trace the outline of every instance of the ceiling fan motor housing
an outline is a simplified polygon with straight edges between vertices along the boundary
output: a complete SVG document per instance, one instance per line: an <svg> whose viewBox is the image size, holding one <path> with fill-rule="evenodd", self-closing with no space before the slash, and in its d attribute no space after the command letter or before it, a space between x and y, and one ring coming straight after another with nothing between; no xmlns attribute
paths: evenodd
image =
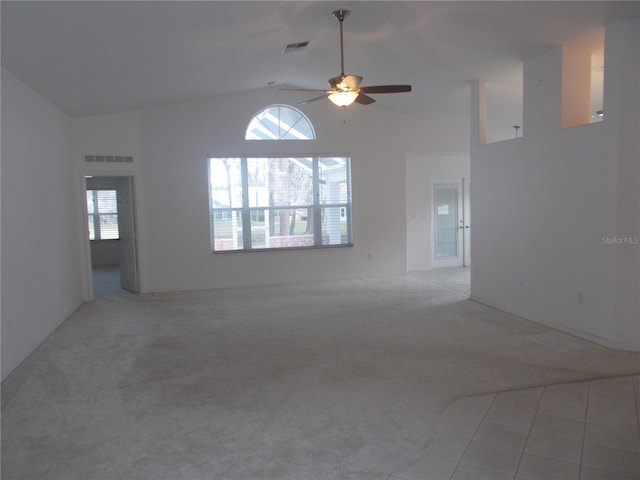
<svg viewBox="0 0 640 480"><path fill-rule="evenodd" d="M332 12L333 16L341 22L345 20L344 19L348 17L350 13L350 11L346 9L339 9Z"/></svg>

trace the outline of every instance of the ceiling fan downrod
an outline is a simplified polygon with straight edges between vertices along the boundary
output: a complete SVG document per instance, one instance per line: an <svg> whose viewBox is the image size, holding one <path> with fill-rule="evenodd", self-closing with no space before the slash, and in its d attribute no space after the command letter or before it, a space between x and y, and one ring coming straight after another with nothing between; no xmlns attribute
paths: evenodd
<svg viewBox="0 0 640 480"><path fill-rule="evenodd" d="M340 9L335 11L331 13L339 22L340 28L340 47L341 69L341 76L343 77L345 76L344 69L344 62L343 39L343 22L345 18L347 18L351 11L344 9Z"/></svg>

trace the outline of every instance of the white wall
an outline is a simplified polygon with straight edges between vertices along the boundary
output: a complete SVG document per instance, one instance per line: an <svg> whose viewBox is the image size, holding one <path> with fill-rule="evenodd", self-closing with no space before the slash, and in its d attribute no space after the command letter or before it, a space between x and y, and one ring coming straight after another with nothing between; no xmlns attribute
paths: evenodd
<svg viewBox="0 0 640 480"><path fill-rule="evenodd" d="M406 194L407 224L407 271L428 270L434 268L433 223L433 202L434 198L433 183L442 180L460 180L464 177L469 180L470 170L469 155L465 153L423 153L411 152L406 155Z"/></svg>
<svg viewBox="0 0 640 480"><path fill-rule="evenodd" d="M79 306L83 299L80 273L79 210L77 199L77 174L73 160L70 118L9 73L2 69L2 247L2 378L7 375L66 318Z"/></svg>
<svg viewBox="0 0 640 480"><path fill-rule="evenodd" d="M524 137L490 145L471 144L471 164L474 194L471 210L474 228L471 255L473 259L471 296L482 302L617 348L640 350L640 309L638 305L640 262L640 246L631 241L615 246L604 243L605 238L637 238L640 234L640 173L639 124L640 46L638 21L623 21L607 27L605 50L605 122L560 130L562 49L558 48L526 61L524 69Z"/></svg>
<svg viewBox="0 0 640 480"><path fill-rule="evenodd" d="M433 149L446 151L459 143L459 132L450 132L443 126L425 124L415 119L386 111L375 105L365 107L357 105L343 111L327 102L316 102L303 108L316 129L318 139L313 141L244 141L245 130L253 115L266 106L277 103L294 103L300 99L275 87L236 95L211 98L129 113L75 120L76 159L89 152L114 152L125 144L140 151L136 158L139 180L136 184L138 204L139 246L142 287L143 292L201 289L345 277L406 274L405 152ZM350 154L352 158L353 216L353 247L296 251L211 254L208 203L207 159L209 155L238 155L255 153L325 153ZM122 121L131 128L121 129ZM132 138L131 131L140 133Z"/></svg>
<svg viewBox="0 0 640 480"><path fill-rule="evenodd" d="M640 20L618 22L615 28L607 30L605 40L611 47L605 46L605 61L618 66L613 72L605 71L604 97L605 119L609 130L617 162L616 217L616 237L636 240L636 244L621 243L615 246L615 314L612 329L616 338L635 339L640 350L640 244L640 162ZM605 116L610 114L610 120Z"/></svg>
<svg viewBox="0 0 640 480"><path fill-rule="evenodd" d="M114 266L119 266L120 262L120 244L119 240L96 240L90 242L91 258L91 263L93 267Z"/></svg>

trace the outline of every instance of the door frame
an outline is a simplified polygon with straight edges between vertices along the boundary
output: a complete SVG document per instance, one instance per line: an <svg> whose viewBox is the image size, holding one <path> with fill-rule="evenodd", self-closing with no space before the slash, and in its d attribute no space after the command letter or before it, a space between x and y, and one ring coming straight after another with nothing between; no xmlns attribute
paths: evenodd
<svg viewBox="0 0 640 480"><path fill-rule="evenodd" d="M463 267L469 267L471 262L470 255L470 238L471 234L470 223L470 179L466 177L462 177L462 217L464 229L462 233L462 255Z"/></svg>
<svg viewBox="0 0 640 480"><path fill-rule="evenodd" d="M81 232L83 240L85 265L84 272L85 291L86 299L90 301L94 299L93 278L93 268L91 256L91 243L86 227L88 215L88 211L86 198L87 182L88 177L112 178L117 179L118 190L124 179L130 179L131 194L130 211L133 223L133 234L135 246L133 250L134 258L133 263L136 273L137 283L135 293L141 292L140 264L139 259L138 211L137 213L136 190L136 175L129 173L97 173L83 172L81 176L81 199L82 224Z"/></svg>

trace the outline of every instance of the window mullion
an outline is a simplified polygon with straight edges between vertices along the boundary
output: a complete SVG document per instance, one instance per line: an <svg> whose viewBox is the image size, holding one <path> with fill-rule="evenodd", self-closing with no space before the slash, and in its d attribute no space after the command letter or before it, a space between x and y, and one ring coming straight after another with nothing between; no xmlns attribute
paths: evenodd
<svg viewBox="0 0 640 480"><path fill-rule="evenodd" d="M322 246L322 225L320 199L320 183L319 160L317 156L313 158L313 219L314 245L317 246Z"/></svg>
<svg viewBox="0 0 640 480"><path fill-rule="evenodd" d="M251 223L251 219L249 205L250 198L249 197L249 190L248 167L247 158L243 157L241 161L242 197L242 221L243 243L243 249L248 250L252 249Z"/></svg>
<svg viewBox="0 0 640 480"><path fill-rule="evenodd" d="M346 171L347 183L347 198L345 211L347 216L346 220L347 232L349 241L353 243L352 218L352 207L351 174L351 164L350 159L347 165Z"/></svg>
<svg viewBox="0 0 640 480"><path fill-rule="evenodd" d="M94 228L94 240L101 240L100 223L100 211L98 203L98 190L93 190L92 194L93 198L94 212L93 218Z"/></svg>
<svg viewBox="0 0 640 480"><path fill-rule="evenodd" d="M102 230L101 232L102 220L101 215L102 214L98 213L95 215L94 228L96 240L102 240Z"/></svg>

